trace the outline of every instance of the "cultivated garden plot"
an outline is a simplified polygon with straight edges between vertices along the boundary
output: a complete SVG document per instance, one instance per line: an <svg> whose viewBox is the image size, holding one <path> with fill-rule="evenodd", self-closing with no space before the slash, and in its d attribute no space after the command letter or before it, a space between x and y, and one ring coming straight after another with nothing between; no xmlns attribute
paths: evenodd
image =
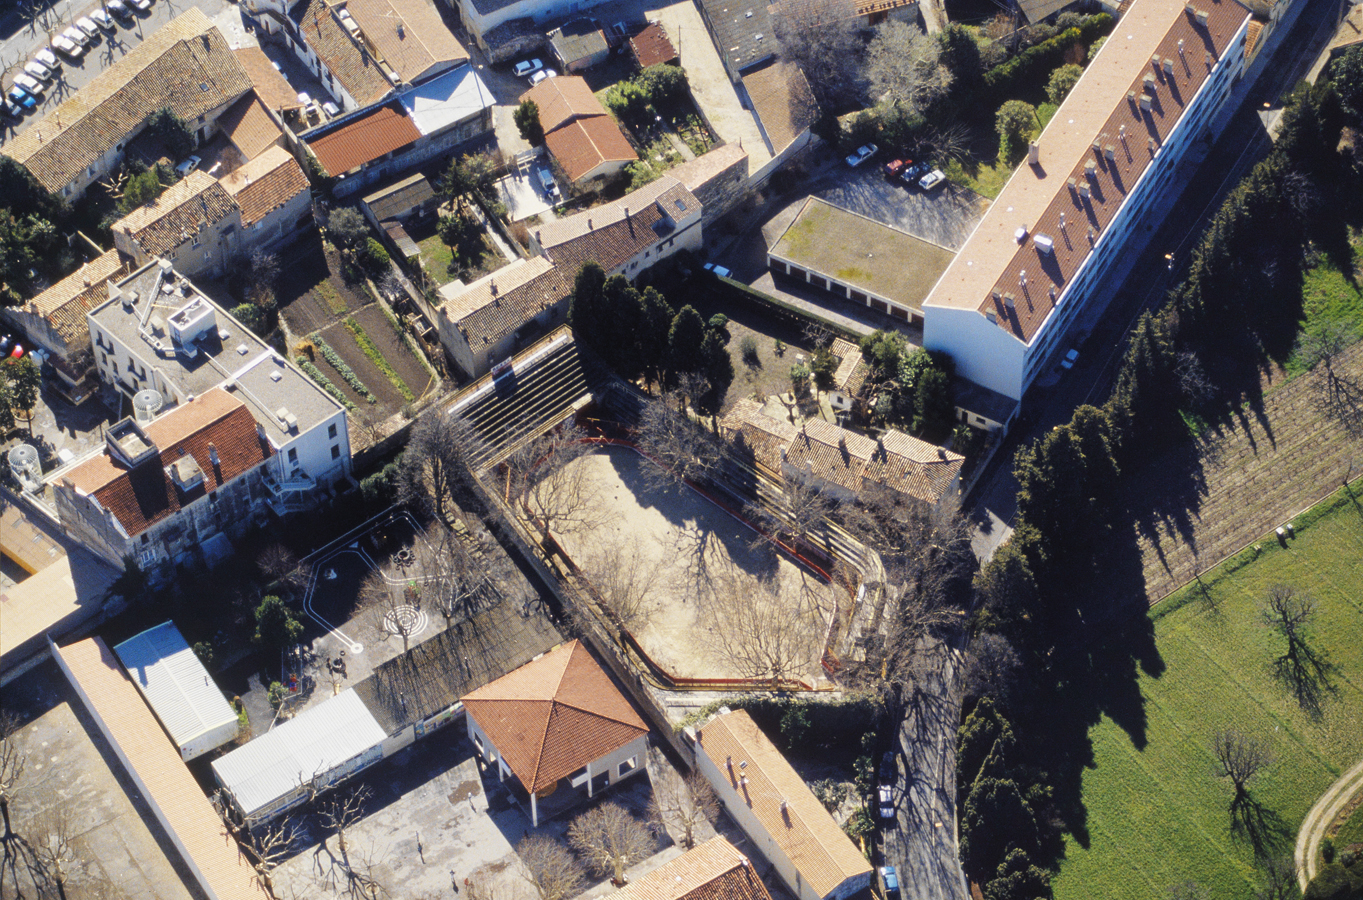
<svg viewBox="0 0 1363 900"><path fill-rule="evenodd" d="M567 465L578 468L595 515L555 534L562 546L654 660L673 676L685 678L768 678L779 668L783 677L814 681L834 601L830 588L816 573L796 563L746 524L684 484L656 487L647 477L654 464L630 448L612 447L585 454Z"/></svg>
<svg viewBox="0 0 1363 900"><path fill-rule="evenodd" d="M1363 755L1363 644L1358 638L1363 602L1363 573L1356 564L1363 549L1363 508L1352 493L1343 492L1296 520L1296 536L1281 546L1271 533L1169 599L1155 611L1155 638L1164 669L1138 679L1145 719L1130 733L1106 717L1091 733L1094 760L1082 779L1088 840L1069 839L1054 891L1058 900L1097 896L1117 900L1164 896L1171 885L1196 880L1213 900L1251 896L1261 883L1264 860L1291 855L1299 826L1319 795ZM1263 607L1275 585L1285 585L1316 600L1304 631L1305 678L1292 678L1287 640L1263 622ZM1248 783L1247 801L1237 804L1230 780L1220 777L1213 736L1222 729L1234 729L1267 747L1272 762Z"/></svg>

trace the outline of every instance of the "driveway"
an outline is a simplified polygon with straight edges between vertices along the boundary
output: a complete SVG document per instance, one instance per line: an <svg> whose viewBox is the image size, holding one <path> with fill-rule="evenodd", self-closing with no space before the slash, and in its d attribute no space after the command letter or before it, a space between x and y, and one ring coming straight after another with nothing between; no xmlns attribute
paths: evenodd
<svg viewBox="0 0 1363 900"><path fill-rule="evenodd" d="M63 65L47 88L37 109L18 123L6 120L0 132L0 143L42 119L46 113L90 82L95 76L123 57L149 35L193 5L215 20L233 46L240 46L247 37L236 8L223 0L199 0L191 5L185 0L156 0L149 11L135 11L131 19L116 19L118 26L114 33L102 32L79 61L60 56ZM11 30L0 43L0 59L7 65L13 61L24 62L49 43L51 34L59 33L77 19L103 4L87 0L60 0L48 8L41 18L26 23L14 16L4 19ZM236 18L236 24L218 19L225 11ZM12 82L12 73L3 81L6 91Z"/></svg>

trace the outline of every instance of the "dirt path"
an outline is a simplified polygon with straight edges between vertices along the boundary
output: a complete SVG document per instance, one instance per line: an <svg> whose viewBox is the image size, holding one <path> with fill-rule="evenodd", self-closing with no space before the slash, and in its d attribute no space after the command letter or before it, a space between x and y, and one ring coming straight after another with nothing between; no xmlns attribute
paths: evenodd
<svg viewBox="0 0 1363 900"><path fill-rule="evenodd" d="M1242 408L1237 418L1193 444L1152 461L1130 484L1140 495L1135 508L1149 511L1135 524L1147 599L1153 604L1210 567L1339 488L1346 472L1359 473L1359 446L1340 423L1318 408L1315 382L1309 374L1281 385L1281 372L1265 385L1262 412ZM1363 347L1361 343L1350 350L1343 366L1351 375L1363 375Z"/></svg>
<svg viewBox="0 0 1363 900"><path fill-rule="evenodd" d="M1309 812L1300 829L1294 851L1294 858L1300 887L1304 891L1310 881L1316 874L1321 841L1330 825L1342 810L1358 792L1363 791L1363 760L1342 776L1325 792Z"/></svg>

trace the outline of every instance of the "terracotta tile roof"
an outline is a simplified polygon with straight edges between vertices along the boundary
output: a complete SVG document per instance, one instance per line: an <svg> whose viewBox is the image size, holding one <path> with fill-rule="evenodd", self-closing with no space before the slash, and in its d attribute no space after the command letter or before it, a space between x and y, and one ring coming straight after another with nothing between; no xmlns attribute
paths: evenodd
<svg viewBox="0 0 1363 900"><path fill-rule="evenodd" d="M716 785L718 792L731 792L725 801L745 803L806 883L820 896L827 896L850 878L863 878L871 873L870 865L773 744L765 736L744 709L715 716L697 731L697 745L729 783ZM738 780L746 777L746 786ZM739 769L744 760L748 766Z"/></svg>
<svg viewBox="0 0 1363 900"><path fill-rule="evenodd" d="M803 133L813 125L818 115L817 106L807 80L801 70L791 63L776 61L743 75L742 81L768 139L773 153L779 154Z"/></svg>
<svg viewBox="0 0 1363 900"><path fill-rule="evenodd" d="M246 160L251 160L279 141L282 136L282 131L266 109L265 105L253 90L232 105L219 119L219 126Z"/></svg>
<svg viewBox="0 0 1363 900"><path fill-rule="evenodd" d="M918 0L857 0L855 8L859 17L917 5Z"/></svg>
<svg viewBox="0 0 1363 900"><path fill-rule="evenodd" d="M543 80L521 96L521 101L530 100L538 106L540 122L546 133L559 128L576 118L607 115L607 111L593 93L585 80L579 76L562 75L556 78Z"/></svg>
<svg viewBox="0 0 1363 900"><path fill-rule="evenodd" d="M329 175L339 175L413 143L421 137L420 132L399 104L386 104L318 137L310 138L307 143Z"/></svg>
<svg viewBox="0 0 1363 900"><path fill-rule="evenodd" d="M290 201L300 193L311 190L305 174L293 156L282 147L274 146L221 180L223 187L234 196L240 208L243 227L248 227Z"/></svg>
<svg viewBox="0 0 1363 900"><path fill-rule="evenodd" d="M1211 61L1219 59L1250 13L1235 0L1199 0L1193 7L1209 14L1207 25L1199 25L1182 0L1136 0L1039 138L1040 166L1020 165L923 304L993 313L999 327L1025 343L1031 341L1092 249L1179 120L1186 105L1210 75ZM1170 63L1173 73L1155 72L1151 55ZM1043 253L1035 241L1041 235L1052 240L1053 253ZM1153 96L1150 110L1142 109L1141 96ZM1020 225L1029 230L1020 244L1015 236Z"/></svg>
<svg viewBox="0 0 1363 900"><path fill-rule="evenodd" d="M441 71L467 61L469 57L467 51L446 26L430 0L348 0L346 7L362 30L363 37L373 45L386 63L406 82L414 83L433 71Z"/></svg>
<svg viewBox="0 0 1363 900"><path fill-rule="evenodd" d="M655 65L675 62L678 58L678 54L661 22L651 22L650 24L638 34L630 39L630 47L638 65L643 68Z"/></svg>
<svg viewBox="0 0 1363 900"><path fill-rule="evenodd" d="M856 344L841 338L835 338L829 350L839 361L833 380L836 387L850 396L855 397L861 390L870 372L860 350Z"/></svg>
<svg viewBox="0 0 1363 900"><path fill-rule="evenodd" d="M302 0L288 12L290 17L304 34L308 45L361 108L377 102L393 90L393 86L368 47L356 41L340 23L326 0Z"/></svg>
<svg viewBox="0 0 1363 900"><path fill-rule="evenodd" d="M219 387L168 412L143 428L160 452L158 458L130 470L111 459L107 452L72 469L67 476L80 491L94 496L104 508L111 511L131 538L197 499L259 465L274 452L258 434L255 421L246 405ZM188 454L203 472L204 486L182 495L165 469ZM208 447L211 443L216 447L220 465L213 466Z"/></svg>
<svg viewBox="0 0 1363 900"><path fill-rule="evenodd" d="M891 428L875 440L816 418L797 425L768 416L756 402L746 398L738 402L720 423L740 448L750 448L757 460L780 472L783 463L793 469L858 495L872 485L881 485L927 503L937 503L956 481L965 458Z"/></svg>
<svg viewBox="0 0 1363 900"><path fill-rule="evenodd" d="M591 173L600 165L607 162L631 162L638 159L638 155L610 115L578 119L547 134L545 140L548 149L563 168L570 181L577 181Z"/></svg>
<svg viewBox="0 0 1363 900"><path fill-rule="evenodd" d="M97 637L52 650L89 710L118 749L118 759L170 828L174 844L203 887L221 900L265 900L268 896L255 878L253 869L167 736L110 649Z"/></svg>
<svg viewBox="0 0 1363 900"><path fill-rule="evenodd" d="M497 748L508 766L529 792L540 792L595 760L647 734L647 726L580 641L574 640L461 698L468 713Z"/></svg>
<svg viewBox="0 0 1363 900"><path fill-rule="evenodd" d="M189 123L239 97L250 88L250 80L220 32L197 7L192 7L158 30L45 116L43 120L8 141L2 152L26 166L48 191L60 192L107 151L140 130L147 117L166 106Z"/></svg>
<svg viewBox="0 0 1363 900"><path fill-rule="evenodd" d="M588 260L596 261L608 272L613 272L645 249L665 239L674 230L676 221L699 214L700 201L668 175L618 200L556 221L542 223L535 235L547 255L520 261L447 296L444 314L460 328L476 354L569 296L578 269ZM631 209L628 219L623 210Z"/></svg>
<svg viewBox="0 0 1363 900"><path fill-rule="evenodd" d="M35 297L29 304L29 310L47 319L70 348L75 349L88 346L89 336L86 312L107 300L109 280L117 280L129 273L130 267L117 250L109 250Z"/></svg>
<svg viewBox="0 0 1363 900"><path fill-rule="evenodd" d="M216 224L237 208L237 204L216 179L197 169L166 190L159 198L134 210L112 226L112 231L128 233L140 248L150 256L163 256L209 225Z"/></svg>
<svg viewBox="0 0 1363 900"><path fill-rule="evenodd" d="M770 895L750 861L722 836L717 836L631 882L615 894L621 900L770 900Z"/></svg>
<svg viewBox="0 0 1363 900"><path fill-rule="evenodd" d="M295 91L279 71L275 69L270 59L258 46L241 47L233 51L239 62L248 75L257 94L268 108L277 111L301 107Z"/></svg>

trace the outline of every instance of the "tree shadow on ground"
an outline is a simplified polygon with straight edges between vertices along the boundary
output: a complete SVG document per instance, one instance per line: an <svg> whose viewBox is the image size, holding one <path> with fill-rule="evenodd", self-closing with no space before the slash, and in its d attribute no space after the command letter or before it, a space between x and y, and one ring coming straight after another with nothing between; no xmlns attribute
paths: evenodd
<svg viewBox="0 0 1363 900"><path fill-rule="evenodd" d="M1290 640L1288 651L1273 662L1272 668L1275 679L1288 689L1302 710L1315 721L1322 717L1322 706L1325 699L1337 692L1332 677L1337 671L1337 667L1323 654L1311 648L1309 644L1299 639Z"/></svg>
<svg viewBox="0 0 1363 900"><path fill-rule="evenodd" d="M1278 813L1262 804L1246 792L1241 792L1230 803L1231 830L1234 837L1247 843L1259 859L1267 859L1289 850L1294 836L1292 831Z"/></svg>

